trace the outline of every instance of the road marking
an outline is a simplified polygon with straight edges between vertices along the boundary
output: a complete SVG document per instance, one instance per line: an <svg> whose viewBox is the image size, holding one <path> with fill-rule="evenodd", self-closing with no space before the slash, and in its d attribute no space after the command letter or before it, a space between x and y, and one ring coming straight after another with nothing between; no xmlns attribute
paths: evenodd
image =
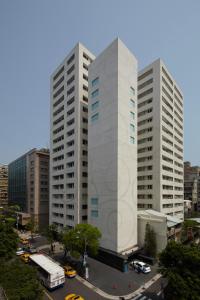
<svg viewBox="0 0 200 300"><path fill-rule="evenodd" d="M55 300L47 293L44 289L44 292L46 295L50 300Z"/></svg>
<svg viewBox="0 0 200 300"><path fill-rule="evenodd" d="M161 289L157 294L157 296L160 296L162 292Z"/></svg>
<svg viewBox="0 0 200 300"><path fill-rule="evenodd" d="M142 296L142 294L138 294L137 296L131 299L131 300L135 300Z"/></svg>
<svg viewBox="0 0 200 300"><path fill-rule="evenodd" d="M146 296L142 296L144 297L140 298L140 300L144 300L148 298Z"/></svg>

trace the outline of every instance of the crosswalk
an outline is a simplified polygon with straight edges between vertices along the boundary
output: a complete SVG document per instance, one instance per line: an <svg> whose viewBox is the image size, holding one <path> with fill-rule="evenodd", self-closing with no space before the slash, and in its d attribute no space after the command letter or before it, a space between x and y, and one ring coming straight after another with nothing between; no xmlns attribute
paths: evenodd
<svg viewBox="0 0 200 300"><path fill-rule="evenodd" d="M138 295L130 299L131 300L150 300L152 299L147 296L140 294L138 294Z"/></svg>

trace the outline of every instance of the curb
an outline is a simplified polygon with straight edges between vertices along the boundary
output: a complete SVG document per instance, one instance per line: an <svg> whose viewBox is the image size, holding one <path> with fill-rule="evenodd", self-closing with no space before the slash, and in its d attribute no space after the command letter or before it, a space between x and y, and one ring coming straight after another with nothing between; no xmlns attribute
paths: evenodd
<svg viewBox="0 0 200 300"><path fill-rule="evenodd" d="M129 300L129 299L138 295L145 291L148 288L160 278L161 278L162 275L160 274L156 274L153 278L146 283L138 289L137 290L132 292L132 293L126 295L122 295L118 296L111 295L103 291L89 282L78 275L76 276L77 280L78 280L86 286L91 289L98 294L107 299L120 300L118 299L124 298L125 300Z"/></svg>

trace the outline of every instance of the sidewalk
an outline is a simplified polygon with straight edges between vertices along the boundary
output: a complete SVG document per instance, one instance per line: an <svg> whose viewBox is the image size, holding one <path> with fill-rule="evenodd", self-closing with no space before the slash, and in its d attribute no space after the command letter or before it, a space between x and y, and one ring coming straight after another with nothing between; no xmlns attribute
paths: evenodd
<svg viewBox="0 0 200 300"><path fill-rule="evenodd" d="M149 281L143 286L142 286L135 291L132 292L126 295L122 295L118 296L111 295L107 293L92 285L91 283L79 276L76 276L77 279L86 286L94 291L103 297L107 299L109 299L118 300L123 298L125 300L131 300L132 298L137 296L144 292L147 289L153 284L154 284L156 280L158 280L162 276L161 274L157 274Z"/></svg>

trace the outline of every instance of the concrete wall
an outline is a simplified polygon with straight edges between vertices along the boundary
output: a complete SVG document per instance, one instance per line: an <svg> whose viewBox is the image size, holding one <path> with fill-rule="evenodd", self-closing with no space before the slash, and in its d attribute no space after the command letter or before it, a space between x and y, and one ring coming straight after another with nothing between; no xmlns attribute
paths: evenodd
<svg viewBox="0 0 200 300"><path fill-rule="evenodd" d="M137 62L135 58L120 40L116 39L106 50L105 49L89 67L89 115L88 156L88 221L99 228L102 233L101 246L115 252L120 252L130 248L137 244L137 157L137 144L130 144L130 97L130 86L134 87L135 91L135 99L137 99ZM92 110L91 105L99 100L99 105L96 110ZM135 107L135 140L136 142L137 122L137 116ZM91 83L96 77L100 78L98 83L94 88ZM99 95L92 98L92 93L97 89L99 90ZM93 123L92 118L96 114L98 114L98 119ZM92 204L92 198L96 198L98 202L96 205ZM93 216L93 210L97 212L98 216Z"/></svg>

